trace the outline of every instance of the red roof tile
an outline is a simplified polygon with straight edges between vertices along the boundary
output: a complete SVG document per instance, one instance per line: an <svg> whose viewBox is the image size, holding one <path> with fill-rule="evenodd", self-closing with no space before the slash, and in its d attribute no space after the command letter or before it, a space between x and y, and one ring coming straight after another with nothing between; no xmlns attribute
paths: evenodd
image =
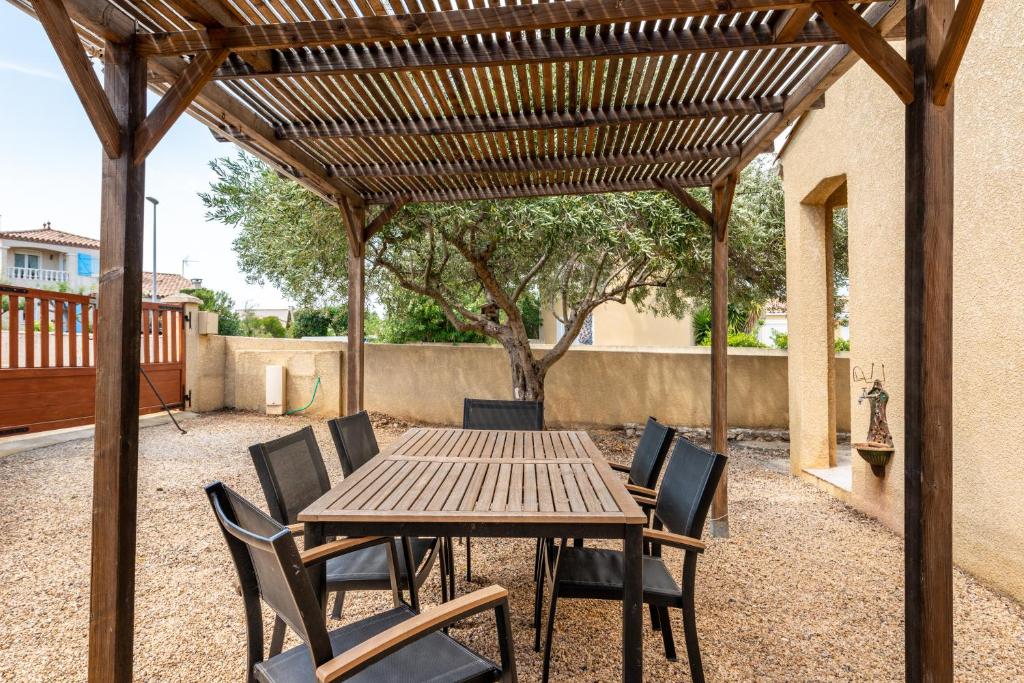
<svg viewBox="0 0 1024 683"><path fill-rule="evenodd" d="M52 244L92 249L99 249L100 245L99 240L50 228L48 222L42 229L32 230L0 232L0 238L19 240L47 244Z"/></svg>

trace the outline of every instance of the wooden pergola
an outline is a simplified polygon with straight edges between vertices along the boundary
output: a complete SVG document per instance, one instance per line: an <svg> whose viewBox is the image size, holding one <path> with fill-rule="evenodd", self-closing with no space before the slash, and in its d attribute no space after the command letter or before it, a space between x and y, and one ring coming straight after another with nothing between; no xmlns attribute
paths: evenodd
<svg viewBox="0 0 1024 683"><path fill-rule="evenodd" d="M187 113L339 208L347 229L350 284L346 401L348 412L362 409L365 242L406 203L663 189L707 222L713 236L712 434L714 450L726 452L728 223L738 173L798 117L823 103L825 90L862 58L906 104L906 395L905 399L906 679L952 681L951 312L953 200L953 81L983 0L950 0L551 0L268 0L8 0L41 21L103 145L100 296L105 306L98 325L89 680L129 681L132 674L144 161L180 115ZM712 511L714 534L729 532L724 481ZM712 187L713 205L709 210L688 192L693 187ZM101 86L88 59L101 52L105 67ZM624 680L639 681L641 657L624 668ZM906 59L885 40L907 38ZM147 116L147 89L163 96Z"/></svg>

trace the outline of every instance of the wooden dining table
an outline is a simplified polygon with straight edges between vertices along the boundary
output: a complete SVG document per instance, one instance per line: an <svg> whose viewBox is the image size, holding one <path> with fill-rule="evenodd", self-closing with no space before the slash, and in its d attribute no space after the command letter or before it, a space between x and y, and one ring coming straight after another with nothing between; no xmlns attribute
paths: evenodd
<svg viewBox="0 0 1024 683"><path fill-rule="evenodd" d="M519 431L413 428L303 511L298 518L304 525L305 544L310 548L333 536L396 536L568 538L622 539L625 558L622 679L631 683L642 681L642 531L647 519L585 431ZM323 592L323 569L311 574Z"/></svg>

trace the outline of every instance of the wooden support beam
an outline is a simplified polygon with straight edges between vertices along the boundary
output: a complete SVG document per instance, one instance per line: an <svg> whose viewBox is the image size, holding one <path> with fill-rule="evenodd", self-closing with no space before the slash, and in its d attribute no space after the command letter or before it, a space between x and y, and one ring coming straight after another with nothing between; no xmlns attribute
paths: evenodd
<svg viewBox="0 0 1024 683"><path fill-rule="evenodd" d="M447 202L519 198L564 195L577 195L619 192L625 192L662 190L665 177L653 177L645 180L628 180L493 186L482 186L463 189L427 190L404 190L400 193L390 193L368 194L365 199L368 204L387 204L403 198L413 202ZM676 183L684 187L706 187L711 185L712 179L710 175L674 178Z"/></svg>
<svg viewBox="0 0 1024 683"><path fill-rule="evenodd" d="M405 198L400 198L383 208L367 226L364 232L364 239L368 241L378 232L391 220L395 217L398 213L409 201Z"/></svg>
<svg viewBox="0 0 1024 683"><path fill-rule="evenodd" d="M958 71L983 5L984 0L960 0L957 4L933 77L933 102L939 106L944 106L951 93Z"/></svg>
<svg viewBox="0 0 1024 683"><path fill-rule="evenodd" d="M953 0L907 0L908 58L915 74L915 100L906 110L905 219L905 376L904 481L906 679L909 683L953 681L952 432L952 303L954 203L954 108L951 96L942 107L933 102L931 74L935 73L945 42L946 28L954 15Z"/></svg>
<svg viewBox="0 0 1024 683"><path fill-rule="evenodd" d="M365 285L365 247L366 243L365 208L342 199L338 205L346 230L348 249L348 321L346 359L346 390L345 409L347 415L355 414L363 409L364 385L364 339Z"/></svg>
<svg viewBox="0 0 1024 683"><path fill-rule="evenodd" d="M826 91L859 61L859 57L846 45L832 47L826 56L812 68L786 100L784 110L776 116L771 117L759 127L744 145L740 158L728 164L716 174L715 182L720 183L729 175L743 168L758 155L770 149L776 138L820 100ZM892 0L888 3L871 5L864 13L863 18L883 35L891 35L893 30L902 24L905 14L906 0Z"/></svg>
<svg viewBox="0 0 1024 683"><path fill-rule="evenodd" d="M754 12L806 7L807 0L730 0L723 6L722 0L565 0L565 2L498 6L410 14L376 15L304 22L257 25L147 34L139 38L138 49L144 55L181 55L219 48L228 48L234 52L333 45L398 42L481 34L517 33L562 28L570 28L722 14L726 12Z"/></svg>
<svg viewBox="0 0 1024 683"><path fill-rule="evenodd" d="M626 154L598 154L583 156L547 157L528 159L467 159L455 161L399 162L381 163L370 165L336 165L328 166L329 173L334 176L356 178L469 175L487 173L531 173L539 171L561 171L632 166L645 166L653 164L670 164L728 158L738 156L740 152L740 146L730 144L684 149Z"/></svg>
<svg viewBox="0 0 1024 683"><path fill-rule="evenodd" d="M580 111L527 112L497 115L443 117L428 119L401 119L358 121L337 120L318 123L288 123L275 129L277 137L283 140L295 140L324 137L333 138L456 134L568 128L587 128L601 126L746 116L783 112L787 101L781 97L742 98L702 102L615 107L611 106Z"/></svg>
<svg viewBox="0 0 1024 683"><path fill-rule="evenodd" d="M58 56L76 93L79 98L108 158L115 159L121 156L121 131L109 101L87 56L66 8L61 0L34 0L33 5L35 12Z"/></svg>
<svg viewBox="0 0 1024 683"><path fill-rule="evenodd" d="M801 46L832 45L841 42L837 34L823 22L805 22L793 33L780 36L767 26L687 26L681 21L670 27L667 23L653 31L612 33L594 31L566 32L535 32L481 36L473 41L435 41L365 45L334 45L324 49L288 51L282 53L271 71L254 70L244 63L227 62L215 78L224 80L262 78L286 75L348 75L405 71L426 71L462 67L498 66L591 59L599 57L664 56Z"/></svg>
<svg viewBox="0 0 1024 683"><path fill-rule="evenodd" d="M660 183L664 189L671 194L682 204L691 211L710 228L714 228L715 224L715 220L712 213L686 189L678 185L677 181L671 180L665 180Z"/></svg>
<svg viewBox="0 0 1024 683"><path fill-rule="evenodd" d="M127 44L107 43L104 50L105 91L121 131L118 158L103 157L102 168L99 299L103 305L96 326L96 391L92 515L91 580L88 675L89 682L128 682L132 680L136 533L140 334L141 330L144 165L132 164L134 133L146 114L146 64Z"/></svg>
<svg viewBox="0 0 1024 683"><path fill-rule="evenodd" d="M178 78L153 110L145 119L137 130L134 148L134 164L142 163L176 121L187 109L210 80L214 72L229 54L225 49L199 54L182 72Z"/></svg>
<svg viewBox="0 0 1024 683"><path fill-rule="evenodd" d="M171 0L171 4L177 7L188 20L207 29L225 27L247 25L248 21L229 4L220 0ZM257 51L245 54L244 60L258 73L272 71L274 67L272 52L268 51Z"/></svg>
<svg viewBox="0 0 1024 683"><path fill-rule="evenodd" d="M734 174L726 177L725 181L712 188L713 208L712 288L711 413L712 449L718 453L728 455L727 378L728 352L728 291L729 287L728 266L728 227L738 176ZM728 500L728 468L723 472L712 503L710 534L721 538L729 536Z"/></svg>
<svg viewBox="0 0 1024 683"><path fill-rule="evenodd" d="M806 6L788 10L783 14L775 24L774 38L781 43L787 43L793 40L803 31L814 12L812 7Z"/></svg>
<svg viewBox="0 0 1024 683"><path fill-rule="evenodd" d="M868 65L891 87L905 104L912 102L914 97L913 74L907 61L889 44L878 30L866 21L844 0L820 0L813 3L813 7L823 18Z"/></svg>

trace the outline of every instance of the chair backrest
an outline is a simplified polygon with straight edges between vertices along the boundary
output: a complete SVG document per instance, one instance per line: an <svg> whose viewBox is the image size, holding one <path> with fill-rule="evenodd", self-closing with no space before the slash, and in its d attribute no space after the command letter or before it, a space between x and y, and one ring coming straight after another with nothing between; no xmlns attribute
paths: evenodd
<svg viewBox="0 0 1024 683"><path fill-rule="evenodd" d="M544 414L543 401L486 400L466 398L464 404L463 428L474 429L540 431L544 430Z"/></svg>
<svg viewBox="0 0 1024 683"><path fill-rule="evenodd" d="M353 415L333 419L328 422L328 426L339 456L343 473L347 477L380 452L367 411L361 411Z"/></svg>
<svg viewBox="0 0 1024 683"><path fill-rule="evenodd" d="M267 501L268 508L273 519L284 525L295 523L299 513L330 489L330 481L312 428L307 426L299 431L271 441L250 446L249 450Z"/></svg>
<svg viewBox="0 0 1024 683"><path fill-rule="evenodd" d="M307 644L315 667L331 659L332 649L319 601L303 565L291 532L221 482L214 482L205 489L232 556L238 574L247 617L249 645L249 679L252 673L252 665L263 659L263 624L260 598Z"/></svg>
<svg viewBox="0 0 1024 683"><path fill-rule="evenodd" d="M674 429L660 423L653 417L649 417L633 457L629 475L630 483L647 488L655 488L659 476L673 439L676 433Z"/></svg>
<svg viewBox="0 0 1024 683"><path fill-rule="evenodd" d="M670 532L697 538L701 537L706 517L727 460L726 456L714 453L698 446L680 436L673 450L658 494L655 513Z"/></svg>

